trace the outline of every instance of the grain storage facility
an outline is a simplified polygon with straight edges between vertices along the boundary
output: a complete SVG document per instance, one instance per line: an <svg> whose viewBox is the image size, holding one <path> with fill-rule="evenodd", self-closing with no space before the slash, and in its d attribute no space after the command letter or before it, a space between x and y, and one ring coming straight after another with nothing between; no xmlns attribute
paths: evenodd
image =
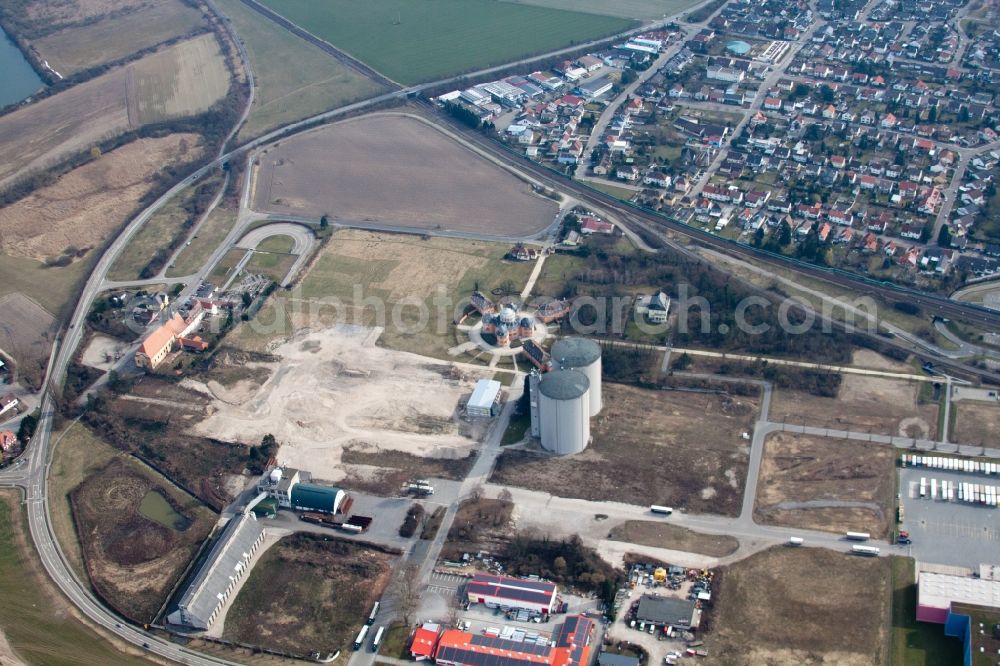
<svg viewBox="0 0 1000 666"><path fill-rule="evenodd" d="M583 373L589 381L589 409L588 416L593 417L600 413L602 406L601 377L601 347L595 342L588 339L576 337L566 337L553 344L551 351L551 356L554 366L564 370L577 370Z"/></svg>
<svg viewBox="0 0 1000 666"><path fill-rule="evenodd" d="M567 369L547 373L537 383L537 391L541 444L547 450L562 455L577 453L584 450L590 439L590 421L589 398L591 384L587 376L579 370Z"/></svg>

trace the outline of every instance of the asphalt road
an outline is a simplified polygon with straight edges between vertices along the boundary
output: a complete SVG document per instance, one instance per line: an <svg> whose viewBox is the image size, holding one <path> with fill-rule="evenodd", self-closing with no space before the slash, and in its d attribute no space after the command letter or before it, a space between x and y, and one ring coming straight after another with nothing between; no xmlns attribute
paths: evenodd
<svg viewBox="0 0 1000 666"><path fill-rule="evenodd" d="M83 336L85 319L94 298L106 286L105 277L111 266L137 232L159 208L182 190L232 159L240 159L247 151L326 120L375 107L385 102L400 100L432 87L454 84L474 73L391 92L287 125L228 152L221 149L217 158L178 183L133 219L110 245L97 263L82 290L78 304L60 338L54 345L42 401L38 430L21 463L0 472L0 484L23 488L28 506L29 529L44 568L59 588L88 618L122 639L167 659L188 664L230 664L226 660L194 652L124 623L98 602L86 586L79 581L66 561L52 531L47 498L47 479L51 453L51 434L55 405L50 389L59 386ZM679 515L674 522L710 532L721 530L739 537L784 540L790 533L801 532L808 535L811 543L833 547L844 547L840 540L829 535L748 525L738 520ZM558 189L574 191L583 200L620 211L632 219L645 216L609 197L602 197L565 179L557 179ZM181 298L191 294L202 278L242 233L244 225L237 225L199 273L187 284ZM438 537L422 556L421 581L426 582L454 514L453 504ZM979 308L943 304L941 298L916 296L909 299L952 316L979 314ZM241 41L235 36L249 84L250 95L240 121L231 131L226 143L232 139L249 113L255 89L252 70ZM486 455L491 443L462 487L469 492L487 478L494 458ZM711 244L712 237L652 215L645 215L646 223L665 227ZM641 507L617 508L602 504L602 512L616 511L629 516L645 513ZM541 174L546 181L552 181L552 173L521 162L517 167ZM492 142L479 143L484 149L509 161L509 157ZM870 288L869 284L841 277L848 286ZM1000 313L996 313L993 323L1000 322ZM745 248L744 253L754 255L753 249ZM574 500L558 500L572 505Z"/></svg>

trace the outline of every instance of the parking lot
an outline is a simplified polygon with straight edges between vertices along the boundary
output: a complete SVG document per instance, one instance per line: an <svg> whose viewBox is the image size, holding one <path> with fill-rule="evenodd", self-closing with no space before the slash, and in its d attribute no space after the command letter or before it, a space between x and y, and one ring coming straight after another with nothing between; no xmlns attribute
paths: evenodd
<svg viewBox="0 0 1000 666"><path fill-rule="evenodd" d="M901 468L899 472L899 491L904 509L905 519L901 527L910 533L913 545L893 547L900 552L922 561L958 566L978 568L979 563L995 562L1000 545L1000 509L954 501L919 499L918 487L921 477L952 482L968 482L1000 486L1000 480L996 477L923 468Z"/></svg>
<svg viewBox="0 0 1000 666"><path fill-rule="evenodd" d="M680 589L675 590L665 585L638 583L628 593L628 597L623 599L614 622L608 629L608 639L613 642L623 641L641 647L649 656L648 665L653 666L660 666L668 653L674 652L683 654L687 647L686 643L680 639L680 633L675 634L676 638L667 638L664 634L662 628L654 628L652 634L647 626L641 630L638 621L635 627L630 626L630 622L626 617L631 606L645 594L683 599L687 597L693 583L688 581L681 585Z"/></svg>

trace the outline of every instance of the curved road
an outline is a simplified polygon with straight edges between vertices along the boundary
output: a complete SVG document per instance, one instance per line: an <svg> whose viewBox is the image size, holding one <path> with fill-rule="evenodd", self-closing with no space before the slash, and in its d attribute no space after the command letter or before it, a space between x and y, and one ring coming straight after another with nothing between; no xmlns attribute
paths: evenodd
<svg viewBox="0 0 1000 666"><path fill-rule="evenodd" d="M29 529L44 568L63 593L91 620L125 641L147 649L164 658L182 663L202 665L234 663L219 658L197 653L123 623L97 600L86 586L79 581L68 564L52 531L47 498L47 480L51 451L51 431L56 406L52 391L57 390L81 341L90 304L105 284L105 277L109 269L131 239L156 211L182 190L231 159L241 156L246 151L329 119L402 99L432 87L452 84L479 73L473 73L391 92L299 121L275 130L255 140L224 153L225 147L221 148L217 158L178 183L133 219L107 249L88 278L67 328L54 346L43 392L38 430L22 462L0 473L0 484L23 488L28 506ZM633 219L646 214L623 206L614 198L600 196L587 189L573 186L572 181L558 180L559 189L578 192L582 200L623 212ZM251 92L239 123L233 128L226 142L231 140L248 114L253 98L253 74L241 41L234 34L230 25L227 30L233 35L243 61ZM709 243L713 240L675 223L666 222L657 216L646 215L647 221ZM243 226L238 224L205 265L210 267L216 263L224 250L238 238ZM551 180L551 172L522 163L518 167ZM957 307L955 314L978 313L979 308ZM186 288L181 298L193 292L199 281L193 280ZM229 26L228 20L209 0L211 9ZM494 143L484 149L493 154L500 152ZM927 301L940 307L940 298ZM746 254L754 254L748 247Z"/></svg>

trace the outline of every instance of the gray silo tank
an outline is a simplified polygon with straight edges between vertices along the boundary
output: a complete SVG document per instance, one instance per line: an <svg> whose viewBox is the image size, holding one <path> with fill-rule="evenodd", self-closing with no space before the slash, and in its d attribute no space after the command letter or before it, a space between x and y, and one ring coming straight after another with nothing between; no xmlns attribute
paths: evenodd
<svg viewBox="0 0 1000 666"><path fill-rule="evenodd" d="M541 445L547 450L562 455L577 453L585 450L590 438L590 423L588 394L590 389L590 382L585 374L577 370L556 370L545 374L538 384L540 421L541 421Z"/></svg>
<svg viewBox="0 0 1000 666"><path fill-rule="evenodd" d="M601 359L602 351L600 345L589 339L577 337L568 337L555 342L551 349L551 356L556 367L563 369L575 369L584 373L590 382L589 413L591 417L596 416L602 410L601 369Z"/></svg>

